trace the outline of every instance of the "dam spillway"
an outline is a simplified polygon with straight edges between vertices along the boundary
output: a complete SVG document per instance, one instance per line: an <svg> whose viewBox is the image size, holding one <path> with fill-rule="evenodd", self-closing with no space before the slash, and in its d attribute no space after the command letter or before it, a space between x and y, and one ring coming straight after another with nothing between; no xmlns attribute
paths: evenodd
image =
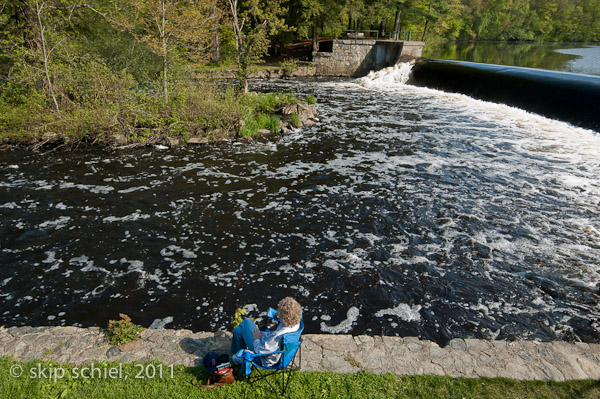
<svg viewBox="0 0 600 399"><path fill-rule="evenodd" d="M564 72L519 67L495 65L461 61L423 59L416 62L412 72L411 84L464 94L477 99L510 105L551 118L565 121L577 126L600 131L600 77Z"/></svg>

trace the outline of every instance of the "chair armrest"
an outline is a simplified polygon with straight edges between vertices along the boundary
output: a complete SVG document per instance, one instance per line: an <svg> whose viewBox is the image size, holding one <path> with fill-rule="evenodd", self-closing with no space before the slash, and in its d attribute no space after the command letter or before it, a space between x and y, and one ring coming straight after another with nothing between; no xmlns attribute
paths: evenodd
<svg viewBox="0 0 600 399"><path fill-rule="evenodd" d="M242 358L247 361L252 361L254 358L267 356L275 354L283 353L283 351L279 350L274 351L269 353L257 354L253 352L246 350L242 349L236 353L236 356Z"/></svg>

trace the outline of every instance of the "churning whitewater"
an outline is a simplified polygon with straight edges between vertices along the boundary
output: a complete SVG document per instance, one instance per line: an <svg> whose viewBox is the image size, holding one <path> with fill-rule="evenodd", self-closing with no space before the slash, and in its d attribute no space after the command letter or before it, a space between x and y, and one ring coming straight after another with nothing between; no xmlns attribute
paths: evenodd
<svg viewBox="0 0 600 399"><path fill-rule="evenodd" d="M172 315L170 327L203 330L226 328L237 307L245 307L256 317L283 296L295 295L303 305L307 332L417 336L443 343L454 337L501 339L511 338L600 342L598 300L600 253L600 138L597 133L512 108L406 84L412 66L404 64L358 79L323 82L287 80L254 83L253 90L311 94L317 98L320 124L299 130L277 143L104 153L86 150L42 156L14 150L1 154L0 200L0 312L2 325L104 325L121 311L143 325Z"/></svg>

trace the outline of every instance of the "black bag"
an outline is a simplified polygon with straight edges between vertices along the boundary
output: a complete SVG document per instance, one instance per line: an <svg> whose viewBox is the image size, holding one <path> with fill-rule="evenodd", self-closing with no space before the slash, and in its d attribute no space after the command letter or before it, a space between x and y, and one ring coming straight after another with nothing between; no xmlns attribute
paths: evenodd
<svg viewBox="0 0 600 399"><path fill-rule="evenodd" d="M217 366L220 364L219 361L220 357L217 353L213 352L209 352L204 356L203 361L205 368L210 372L208 373L212 373L217 370Z"/></svg>

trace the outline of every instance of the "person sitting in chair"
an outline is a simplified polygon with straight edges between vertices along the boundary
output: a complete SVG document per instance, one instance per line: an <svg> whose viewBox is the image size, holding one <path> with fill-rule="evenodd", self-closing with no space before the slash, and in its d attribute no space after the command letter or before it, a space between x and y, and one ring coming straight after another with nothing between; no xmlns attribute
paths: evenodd
<svg viewBox="0 0 600 399"><path fill-rule="evenodd" d="M280 349L282 343L283 335L289 333L297 331L300 327L300 323L302 316L302 309L300 304L292 297L287 297L278 302L278 310L276 314L281 321L274 331L260 331L252 319L248 318L244 319L238 326L234 328L230 351L233 363L241 363L241 359L234 355L241 349L248 349L252 351L256 354L267 354ZM279 359L281 354L273 354L264 357L260 357L261 364L266 367L275 365Z"/></svg>

